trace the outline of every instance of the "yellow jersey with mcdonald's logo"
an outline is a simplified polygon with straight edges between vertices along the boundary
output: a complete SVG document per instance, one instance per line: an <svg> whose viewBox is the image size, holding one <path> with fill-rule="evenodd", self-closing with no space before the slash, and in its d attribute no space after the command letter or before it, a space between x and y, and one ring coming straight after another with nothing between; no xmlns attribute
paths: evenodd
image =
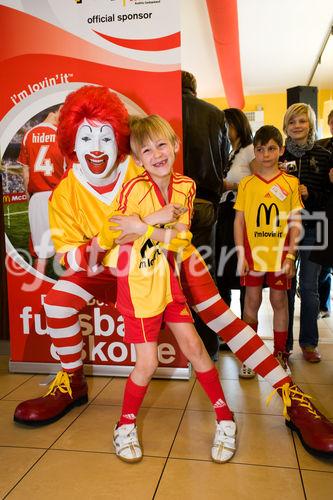
<svg viewBox="0 0 333 500"><path fill-rule="evenodd" d="M297 178L280 171L276 176L268 181L256 173L242 179L239 185L234 209L244 212L245 225L244 230L244 244L245 256L251 270L266 272L279 272L288 249L289 235L289 220L291 213L302 209L303 205L299 193L299 182Z"/></svg>
<svg viewBox="0 0 333 500"><path fill-rule="evenodd" d="M133 242L116 247L116 253L112 249L104 260L104 265L110 265L114 258L116 256L117 278L117 309L123 314L140 318L156 316L165 310L166 305L171 302L186 302L182 291L174 252L165 250L167 246L143 235ZM148 215L162 208L166 203L159 189L146 171L124 185L120 194L117 212L126 215L138 214L142 219ZM168 191L168 203L178 203L188 209L177 221L190 226L193 209L193 203L195 195L195 184L192 179L177 173L172 173ZM192 234L187 231L189 242Z"/></svg>

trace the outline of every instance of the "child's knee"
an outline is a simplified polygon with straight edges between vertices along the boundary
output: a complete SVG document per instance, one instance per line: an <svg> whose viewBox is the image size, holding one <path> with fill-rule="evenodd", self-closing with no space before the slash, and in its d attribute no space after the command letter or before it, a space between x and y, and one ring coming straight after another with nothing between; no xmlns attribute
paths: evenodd
<svg viewBox="0 0 333 500"><path fill-rule="evenodd" d="M204 346L198 334L188 339L187 346L187 354L189 358L189 359L201 357L204 351Z"/></svg>
<svg viewBox="0 0 333 500"><path fill-rule="evenodd" d="M258 312L259 309L261 304L262 298L261 296L255 294L247 293L246 295L245 302L245 306L250 309L251 309L252 312Z"/></svg>
<svg viewBox="0 0 333 500"><path fill-rule="evenodd" d="M136 362L136 370L143 374L145 377L150 378L155 372L158 366L158 360L157 355L156 357L152 357L148 359L144 359Z"/></svg>
<svg viewBox="0 0 333 500"><path fill-rule="evenodd" d="M286 293L282 293L284 292L280 293L274 293L270 295L270 302L273 309L279 309L279 310L287 307L287 297Z"/></svg>

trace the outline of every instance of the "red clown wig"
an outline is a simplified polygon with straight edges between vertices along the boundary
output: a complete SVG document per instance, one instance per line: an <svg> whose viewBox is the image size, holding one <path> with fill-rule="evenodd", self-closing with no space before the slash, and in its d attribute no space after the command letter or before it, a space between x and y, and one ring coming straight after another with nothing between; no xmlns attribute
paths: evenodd
<svg viewBox="0 0 333 500"><path fill-rule="evenodd" d="M68 95L62 108L60 114L57 134L60 151L66 156L73 161L78 161L74 150L75 146L75 140L78 127L85 119L90 123L98 122L107 123L112 126L116 139L118 150L118 162L122 162L129 153L129 137L130 133L129 126L129 115L124 105L115 93L111 92L107 87L99 87L90 85L86 85L73 92Z"/></svg>

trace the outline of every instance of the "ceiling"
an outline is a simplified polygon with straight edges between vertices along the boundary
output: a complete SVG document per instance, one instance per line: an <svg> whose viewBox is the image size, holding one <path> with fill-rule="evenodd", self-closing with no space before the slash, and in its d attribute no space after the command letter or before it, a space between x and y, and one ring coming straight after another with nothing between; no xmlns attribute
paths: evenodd
<svg viewBox="0 0 333 500"><path fill-rule="evenodd" d="M329 36L329 42L321 59L321 64L316 67L319 56L333 24L333 0L238 0L238 14L240 53L244 95L284 92L288 88L300 85L308 85L313 71L317 67L311 85L324 89L333 89L333 36ZM182 68L193 73L197 79L199 96L204 98L225 96L219 69L205 0L181 0L182 52L181 58Z"/></svg>

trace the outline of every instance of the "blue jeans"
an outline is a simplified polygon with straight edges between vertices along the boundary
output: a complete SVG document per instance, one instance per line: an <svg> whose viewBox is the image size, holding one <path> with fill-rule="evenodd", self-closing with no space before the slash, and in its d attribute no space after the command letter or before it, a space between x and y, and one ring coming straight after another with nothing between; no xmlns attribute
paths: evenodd
<svg viewBox="0 0 333 500"><path fill-rule="evenodd" d="M332 268L323 266L320 273L319 278L319 282L318 284L319 288L320 310L326 312L331 312L331 299L330 295L331 289L331 274Z"/></svg>
<svg viewBox="0 0 333 500"><path fill-rule="evenodd" d="M311 250L299 250L299 283L301 304L300 315L300 326L299 343L301 347L311 346L315 348L318 344L318 328L317 321L319 310L318 278L321 270L321 266L309 260ZM292 288L288 293L289 313L289 325L287 345L288 350L292 350L293 338L293 327L294 305L296 286L296 280L294 278ZM301 243L302 247L315 244L316 238L316 233L315 228L305 228L305 232L304 237Z"/></svg>

